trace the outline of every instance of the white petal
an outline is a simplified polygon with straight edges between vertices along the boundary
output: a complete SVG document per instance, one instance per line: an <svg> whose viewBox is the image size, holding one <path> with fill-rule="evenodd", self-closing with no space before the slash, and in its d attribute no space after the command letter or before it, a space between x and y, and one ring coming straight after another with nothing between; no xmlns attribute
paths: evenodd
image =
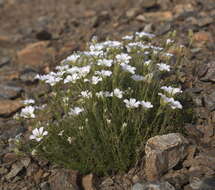
<svg viewBox="0 0 215 190"><path fill-rule="evenodd" d="M36 137L34 135L30 135L29 139L35 139Z"/></svg>

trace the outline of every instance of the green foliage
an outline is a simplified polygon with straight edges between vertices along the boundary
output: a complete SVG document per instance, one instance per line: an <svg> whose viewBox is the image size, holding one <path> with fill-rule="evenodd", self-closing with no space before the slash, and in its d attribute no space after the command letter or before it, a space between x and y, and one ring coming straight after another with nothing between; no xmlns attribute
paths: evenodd
<svg viewBox="0 0 215 190"><path fill-rule="evenodd" d="M179 101L176 102L177 94L181 93L180 89L171 87L171 92L166 91L161 87L172 85L176 87L180 87L176 77L175 82L171 77L175 75L183 60L182 54L176 55L167 54L168 50L172 49L177 50L181 53L183 48L176 45L175 42L169 40L161 42L162 48L156 46L158 39L144 33L136 33L136 35L125 38L122 42L110 41L98 44L95 40L90 43L88 52L78 52L72 55L62 62L60 67L56 67L56 72L45 76L39 76L38 78L52 86L52 93L46 95L47 105L44 109L36 109L37 117L31 120L35 129L43 127L48 134L40 134L41 139L32 136L29 146L31 150L36 150L37 154L45 157L51 161L65 167L79 170L83 173L87 173L91 172L104 175L127 170L140 160L143 152L146 140L152 136L166 133L170 131L179 131L184 121L189 122L191 117L184 118L185 114L190 112L189 108L183 109ZM184 107L183 94L178 96Z"/></svg>

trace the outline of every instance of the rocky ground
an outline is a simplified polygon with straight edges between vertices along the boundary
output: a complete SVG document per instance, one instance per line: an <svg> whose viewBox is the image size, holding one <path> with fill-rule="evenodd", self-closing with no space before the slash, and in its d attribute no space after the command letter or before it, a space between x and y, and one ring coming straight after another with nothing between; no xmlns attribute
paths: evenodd
<svg viewBox="0 0 215 190"><path fill-rule="evenodd" d="M0 0L0 136L0 190L76 190L80 189L91 190L126 190L130 189L137 190L149 189L172 190L215 189L215 64L215 0L141 0L137 1L123 0L36 0ZM178 37L183 45L188 46L187 32L192 29L194 33L194 43L192 47L186 71L181 77L181 82L193 99L198 118L197 124L184 126L188 135L186 139L178 134L174 134L150 139L146 146L145 164L130 170L127 174L114 176L106 178L97 178L93 175L81 176L76 172L62 169L36 157L19 157L11 151L13 144L11 139L20 134L27 134L30 127L22 124L13 119L13 115L23 107L21 100L45 94L48 89L38 85L34 78L37 73L47 73L61 60L74 51L83 50L87 41L94 35L98 36L99 40L104 40L108 38L115 39L119 38L123 35L142 30L162 35L173 29L178 30Z"/></svg>

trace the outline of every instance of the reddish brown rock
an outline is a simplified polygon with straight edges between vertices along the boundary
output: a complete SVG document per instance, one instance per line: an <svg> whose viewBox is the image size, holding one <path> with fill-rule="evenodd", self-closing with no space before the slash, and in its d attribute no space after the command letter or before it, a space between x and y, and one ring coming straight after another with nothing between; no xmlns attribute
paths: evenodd
<svg viewBox="0 0 215 190"><path fill-rule="evenodd" d="M53 49L48 48L48 42L40 41L42 42L38 42L27 45L24 49L20 50L17 54L18 63L20 64L33 66L35 67L39 67L43 66L46 61L50 59L53 53Z"/></svg>
<svg viewBox="0 0 215 190"><path fill-rule="evenodd" d="M93 183L93 174L89 174L89 175L84 176L82 180L82 184L85 190L95 190Z"/></svg>
<svg viewBox="0 0 215 190"><path fill-rule="evenodd" d="M203 31L202 31L195 33L193 37L195 41L200 42L205 42L212 41L212 37L211 33Z"/></svg>
<svg viewBox="0 0 215 190"><path fill-rule="evenodd" d="M23 103L19 102L21 101L15 100L0 100L0 115L5 116L7 116L17 111L21 108L23 107Z"/></svg>
<svg viewBox="0 0 215 190"><path fill-rule="evenodd" d="M143 17L144 15L147 19L151 20L149 19L160 21L168 21L173 19L173 15L171 11L165 11L163 12L151 12L143 14Z"/></svg>
<svg viewBox="0 0 215 190"><path fill-rule="evenodd" d="M162 174L177 165L179 161L180 161L186 157L187 153L186 149L189 143L188 142L181 134L177 133L171 133L166 135L158 136L153 137L148 140L145 148L146 158L145 165L145 169L146 175L148 180L151 181L159 179Z"/></svg>

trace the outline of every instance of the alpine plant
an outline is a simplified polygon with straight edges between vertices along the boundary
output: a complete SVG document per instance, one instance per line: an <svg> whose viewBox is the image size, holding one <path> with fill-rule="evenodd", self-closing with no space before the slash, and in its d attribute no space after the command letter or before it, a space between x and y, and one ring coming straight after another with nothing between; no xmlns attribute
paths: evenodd
<svg viewBox="0 0 215 190"><path fill-rule="evenodd" d="M180 102L180 97L183 93L180 84L168 79L174 71L175 66L173 60L178 57L168 52L168 50L174 42L170 39L158 47L155 35L143 32L138 32L133 35L124 36L121 41L113 41L97 42L95 38L90 42L87 50L83 52L75 52L66 58L51 73L44 75L37 75L36 78L47 85L51 86L52 92L46 95L46 106L33 106L35 100L29 100L23 101L26 107L22 109L19 117L22 117L33 123L33 128L32 133L29 138L31 151L45 157L51 161L69 168L76 169L84 173L93 172L100 174L107 174L120 171L125 171L131 167L140 160L144 149L144 144L148 138L154 135L165 133L171 130L177 130L177 118L183 111L183 102ZM41 115L47 119L40 120Z"/></svg>

